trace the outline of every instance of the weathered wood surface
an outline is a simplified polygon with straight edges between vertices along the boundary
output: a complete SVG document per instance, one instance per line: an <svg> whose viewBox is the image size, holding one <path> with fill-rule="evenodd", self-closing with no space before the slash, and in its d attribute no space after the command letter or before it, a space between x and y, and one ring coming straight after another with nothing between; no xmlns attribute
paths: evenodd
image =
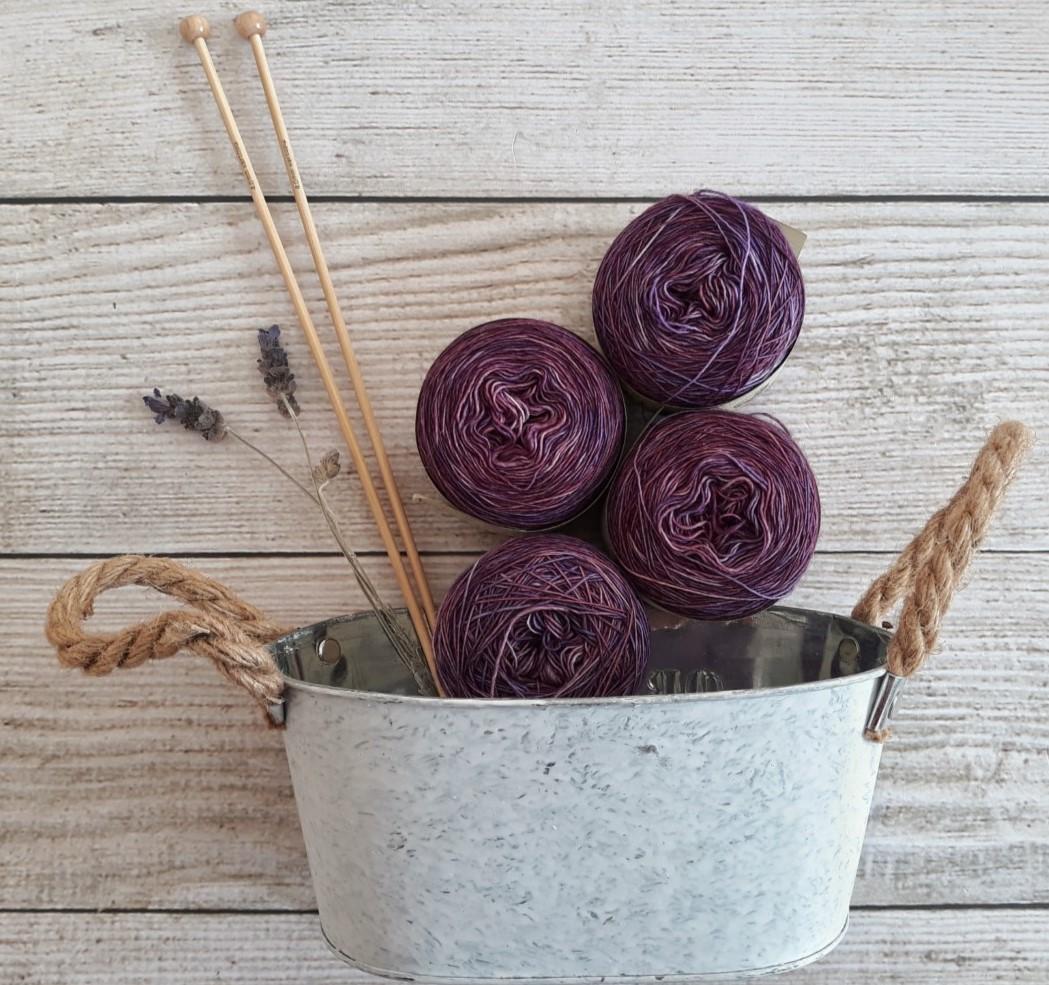
<svg viewBox="0 0 1049 985"><path fill-rule="evenodd" d="M854 902L924 908L856 911L850 936L828 960L789 979L801 983L1043 983L1049 980L1049 715L1049 513L1049 264L1044 135L1049 132L1048 7L1040 0L870 5L828 1L642 4L593 0L423 4L271 0L267 45L307 187L316 197L510 199L503 202L326 202L315 211L422 547L437 590L498 535L454 514L434 493L413 455L412 424L416 388L435 353L464 327L493 316L532 313L589 335L590 283L604 247L646 198L701 185L761 199L769 212L810 232L803 258L809 296L805 332L780 381L753 406L782 416L808 452L821 483L825 513L821 552L794 601L846 612L859 591L960 481L985 430L1003 416L1024 418L1043 438L947 623L942 654L906 691L884 767ZM266 403L255 372L251 330L278 320L287 327L315 447L335 445L334 432L259 229L246 202L193 202L245 191L193 52L176 38L178 11L139 0L62 0L12 9L0 46L2 203L0 207L0 624L5 628L0 694L0 983L94 985L366 981L328 956L309 913L313 903L280 740L234 690L188 656L100 681L59 671L40 633L52 590L85 561L51 555L156 551L212 554L196 563L291 623L360 605L341 559L293 556L331 549L325 528L270 470L230 444L214 447L169 429L154 433L137 397L153 383L212 399L241 428L293 468L301 461L295 439ZM248 49L228 24L234 8L216 13L213 51L267 192L288 192ZM275 210L323 333L328 326L292 209ZM337 502L358 547L376 548L354 479L343 479ZM99 607L109 625L156 609L142 592L126 591ZM897 196L998 198L988 202L892 201ZM89 913L91 908L257 911ZM126 198L178 198L186 203L118 204ZM94 204L29 204L57 197L100 200Z"/></svg>
<svg viewBox="0 0 1049 985"><path fill-rule="evenodd" d="M124 985L211 985L216 982L231 985L361 985L381 982L333 959L322 942L315 914L170 914L0 913L0 961L6 985ZM975 908L943 911L853 911L849 933L837 949L821 961L786 978L793 985L870 985L1043 985L1049 977L1049 916L1045 910L992 910Z"/></svg>
<svg viewBox="0 0 1049 985"><path fill-rule="evenodd" d="M279 734L264 729L252 704L200 661L184 656L98 680L60 669L41 636L45 600L84 560L0 561L0 622L6 630L5 658L0 664L0 787L4 792L0 908L309 908L313 902ZM887 750L854 901L864 904L1049 902L1049 823L1044 807L1049 787L1048 651L1044 630L1049 599L1049 556L984 553L946 625L942 650L901 699L897 735ZM192 561L284 621L303 624L361 604L340 558L241 558ZM793 602L844 612L888 559L869 555L819 555ZM157 610L159 601L136 589L103 597L99 625L113 627ZM470 558L447 555L426 560L436 589L440 592ZM381 583L390 582L383 561L371 559Z"/></svg>
<svg viewBox="0 0 1049 985"><path fill-rule="evenodd" d="M657 4L592 0L477 3L459 0L431 7L393 2L274 2L265 5L272 26L267 46L308 189L316 194L460 196L638 196L691 186L721 187L745 194L1044 194L1045 133L1049 128L1049 78L1043 68L1049 13L1042 0L987 0L974 4L851 4L833 0L801 0L784 6L756 0L698 6L686 0ZM186 10L146 2L64 1L18 7L0 48L0 88L5 94L5 140L0 151L5 195L199 195L243 193L242 182L193 51L178 39L177 20ZM212 51L266 188L288 190L248 48L231 29L231 7L215 15Z"/></svg>
<svg viewBox="0 0 1049 985"><path fill-rule="evenodd" d="M255 366L254 328L280 321L301 380L305 422L319 450L341 444L255 218L246 203L173 205L0 206L0 332L3 338L5 411L0 417L0 479L6 504L0 522L0 549L10 552L233 551L312 551L332 546L322 518L301 509L288 482L233 441L213 447L172 427L154 428L140 401L152 384L199 395L223 409L229 421L296 469L302 466L297 437L266 399ZM1043 431L1049 423L1049 204L778 204L767 209L811 234L803 255L808 291L806 327L780 378L750 406L777 414L793 430L814 465L824 501L823 550L896 550L961 481L990 424L1015 415ZM329 204L316 207L320 226L421 549L476 550L493 544L496 535L446 506L429 483L414 451L413 418L417 389L432 358L461 330L490 317L531 313L590 335L589 292L601 253L639 204ZM988 545L1011 550L1049 549L1043 489L1049 477L1049 451L1043 441L994 527ZM354 479L345 479L338 503L360 550L380 546ZM315 312L324 311L291 206L278 209Z"/></svg>

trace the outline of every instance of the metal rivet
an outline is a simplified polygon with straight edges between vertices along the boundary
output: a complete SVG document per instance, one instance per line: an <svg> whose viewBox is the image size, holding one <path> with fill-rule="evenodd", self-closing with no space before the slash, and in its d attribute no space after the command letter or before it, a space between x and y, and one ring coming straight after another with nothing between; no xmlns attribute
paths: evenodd
<svg viewBox="0 0 1049 985"><path fill-rule="evenodd" d="M842 673L854 673L859 669L858 662L858 658L860 651L859 643L853 637L844 637L840 642L837 649L837 654L839 662L839 668Z"/></svg>
<svg viewBox="0 0 1049 985"><path fill-rule="evenodd" d="M337 640L331 637L327 637L317 645L317 653L318 657L322 663L330 665L336 664L342 658L341 647Z"/></svg>

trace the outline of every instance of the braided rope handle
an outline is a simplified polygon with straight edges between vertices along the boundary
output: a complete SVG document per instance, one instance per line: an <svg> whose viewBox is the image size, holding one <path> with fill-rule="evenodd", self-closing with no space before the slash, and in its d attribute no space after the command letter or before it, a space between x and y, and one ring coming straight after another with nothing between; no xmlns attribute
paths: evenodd
<svg viewBox="0 0 1049 985"><path fill-rule="evenodd" d="M133 668L149 660L170 657L183 648L210 659L224 676L247 691L263 708L280 700L284 679L265 645L287 631L219 582L166 558L126 555L96 562L67 581L60 589L49 607L45 632L63 666L80 668L89 675L105 675L119 668ZM187 608L164 612L154 618L111 634L88 634L82 623L93 614L95 601L104 591L130 585L146 586L187 603Z"/></svg>
<svg viewBox="0 0 1049 985"><path fill-rule="evenodd" d="M935 513L884 574L877 578L851 612L854 619L876 625L886 618L898 601L903 600L898 626L887 651L886 668L895 677L908 677L918 670L935 647L940 627L970 563L1020 465L1032 445L1034 435L1019 422L1003 422L993 430L975 460L969 476L947 505ZM888 730L869 730L868 737L880 742L888 737Z"/></svg>

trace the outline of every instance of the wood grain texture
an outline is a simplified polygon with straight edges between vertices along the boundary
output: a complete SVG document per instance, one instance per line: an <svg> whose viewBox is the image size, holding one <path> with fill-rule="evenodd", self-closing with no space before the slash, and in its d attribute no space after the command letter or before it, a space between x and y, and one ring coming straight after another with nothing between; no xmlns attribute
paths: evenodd
<svg viewBox="0 0 1049 985"><path fill-rule="evenodd" d="M979 4L854 4L839 0L803 0L783 6L754 0L698 6L685 0L655 4L591 0L476 3L456 0L435 6L395 2L274 2L265 8L272 26L266 44L307 187L315 194L462 196L637 196L707 185L746 194L1044 194L1044 135L1049 126L1049 79L1043 63L1049 13L1042 0L984 0ZM115 6L105 0L63 0L45 5L23 5L8 24L0 51L0 88L5 94L4 195L198 195L243 193L242 182L193 52L177 38L178 9L135 0ZM230 7L214 20L212 50L265 188L288 191L248 48L232 31Z"/></svg>
<svg viewBox="0 0 1049 985"><path fill-rule="evenodd" d="M1025 419L1042 439L945 626L942 651L905 693L885 760L855 895L856 904L965 907L855 911L851 933L833 955L789 981L825 985L1032 985L1049 981L1049 645L1049 512L1049 265L1044 136L1049 130L1049 7L1041 0L862 5L839 0L632 3L626 0L514 3L270 0L267 48L308 191L345 200L316 205L318 223L410 511L436 589L498 537L443 505L419 467L411 431L416 392L429 361L459 331L488 318L515 314L549 318L590 337L589 288L604 247L646 198L702 186L762 199L768 212L810 233L803 257L809 300L804 333L780 380L752 406L781 416L810 455L824 495L822 550L793 601L845 612L894 552L959 483L986 429L1004 416ZM242 696L189 656L97 681L59 670L41 635L44 607L56 586L87 561L35 555L136 551L208 553L194 562L288 622L307 622L361 605L341 558L300 556L332 548L325 528L276 474L230 443L212 448L188 434L153 430L138 398L152 384L206 397L289 467L301 467L296 439L267 404L255 372L252 330L277 320L286 326L315 449L336 445L335 430L249 204L198 200L246 193L193 52L176 37L180 10L141 0L62 0L19 7L0 38L0 85L4 94L0 201L99 198L99 204L0 205L0 626L0 981L5 985L170 985L368 982L329 956L317 933L313 901L281 743ZM231 7L215 14L212 50L267 193L289 192L248 47L233 34ZM330 334L291 205L275 210L323 334ZM355 479L340 479L336 503L358 548L377 548ZM101 603L99 623L113 626L158 608L143 591L127 590ZM1026 202L892 202L897 197L1030 197ZM175 196L189 203L119 204L105 199ZM368 560L390 590L382 559Z"/></svg>
<svg viewBox="0 0 1049 985"><path fill-rule="evenodd" d="M0 560L0 617L9 648L0 666L0 789L5 790L0 825L5 864L0 869L0 908L310 908L313 902L279 735L263 728L254 707L211 669L187 655L97 680L61 670L40 634L46 599L83 560ZM942 650L901 699L897 736L887 749L854 901L866 904L1049 902L1049 822L1043 807L1049 794L1049 722L1045 714L1049 665L1044 629L1049 613L1049 556L984 553L946 623ZM284 622L304 624L360 605L343 561L333 558L213 558L191 563L216 576ZM793 602L846 612L867 582L887 564L884 555L819 555ZM100 625L114 627L158 609L142 589L105 596L99 607ZM435 590L441 591L470 558L449 555L426 559ZM383 584L391 581L382 560L369 560Z"/></svg>
<svg viewBox="0 0 1049 985"><path fill-rule="evenodd" d="M321 940L316 915L0 913L0 961L7 985L175 985L286 985L336 985L374 983L383 981L354 970L331 955ZM868 985L871 981L895 985L1043 985L1049 976L1049 915L1046 910L1009 911L972 908L939 912L886 910L853 912L848 936L828 957L783 979L794 985Z"/></svg>
<svg viewBox="0 0 1049 985"><path fill-rule="evenodd" d="M342 445L250 206L215 203L182 205L0 206L0 324L6 361L1 391L8 397L0 422L1 550L12 552L199 552L327 550L332 544L321 517L300 509L288 482L233 442L212 446L171 426L154 428L140 401L152 384L202 396L289 466L302 468L298 438L265 397L255 366L254 330L276 320L285 325L308 427L318 450ZM749 406L776 414L791 428L812 461L824 499L823 550L897 550L958 485L991 424L1015 415L1044 432L1049 417L1049 204L773 204L767 210L810 233L803 260L809 294L805 330L778 380ZM425 370L444 345L472 324L494 317L532 314L592 336L588 298L596 265L612 237L642 206L635 204L490 204L320 204L316 216L421 550L478 550L494 544L496 535L446 506L425 477L414 449L414 404ZM987 543L1000 550L1049 549L1043 490L1049 475L1049 451L1043 443L1019 481ZM335 499L359 550L380 547L355 479L345 478ZM324 308L290 205L277 209L315 313Z"/></svg>

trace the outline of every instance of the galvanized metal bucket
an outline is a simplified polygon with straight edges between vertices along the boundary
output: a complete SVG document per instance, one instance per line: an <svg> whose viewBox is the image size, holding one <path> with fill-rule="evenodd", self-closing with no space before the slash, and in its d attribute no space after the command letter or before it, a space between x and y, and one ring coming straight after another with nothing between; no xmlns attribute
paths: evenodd
<svg viewBox="0 0 1049 985"><path fill-rule="evenodd" d="M887 635L852 619L808 610L777 608L733 623L683 622L654 632L650 689L659 693L617 698L553 700L455 700L418 697L371 614L332 620L296 631L271 648L286 678L285 702L271 711L286 722L286 748L324 935L335 952L365 972L404 979L491 982L512 979L724 980L781 971L810 962L834 947L843 935L882 748L863 736L884 672Z"/></svg>
<svg viewBox="0 0 1049 985"><path fill-rule="evenodd" d="M286 748L324 933L335 952L366 971L401 979L504 983L510 980L728 980L796 968L829 951L843 935L887 723L900 687L934 647L940 622L1031 440L1027 428L1009 421L994 428L965 483L870 587L853 611L864 622L810 610L777 608L728 624L656 618L648 692L621 698L538 700L457 700L420 697L371 614L330 620L279 638L277 626L222 584L164 558L128 556L98 560L62 585L48 611L47 634L63 664L98 675L187 649L208 659L286 726ZM88 632L83 625L103 591L131 584L150 586L187 604L109 635ZM902 602L896 635L873 629Z"/></svg>

